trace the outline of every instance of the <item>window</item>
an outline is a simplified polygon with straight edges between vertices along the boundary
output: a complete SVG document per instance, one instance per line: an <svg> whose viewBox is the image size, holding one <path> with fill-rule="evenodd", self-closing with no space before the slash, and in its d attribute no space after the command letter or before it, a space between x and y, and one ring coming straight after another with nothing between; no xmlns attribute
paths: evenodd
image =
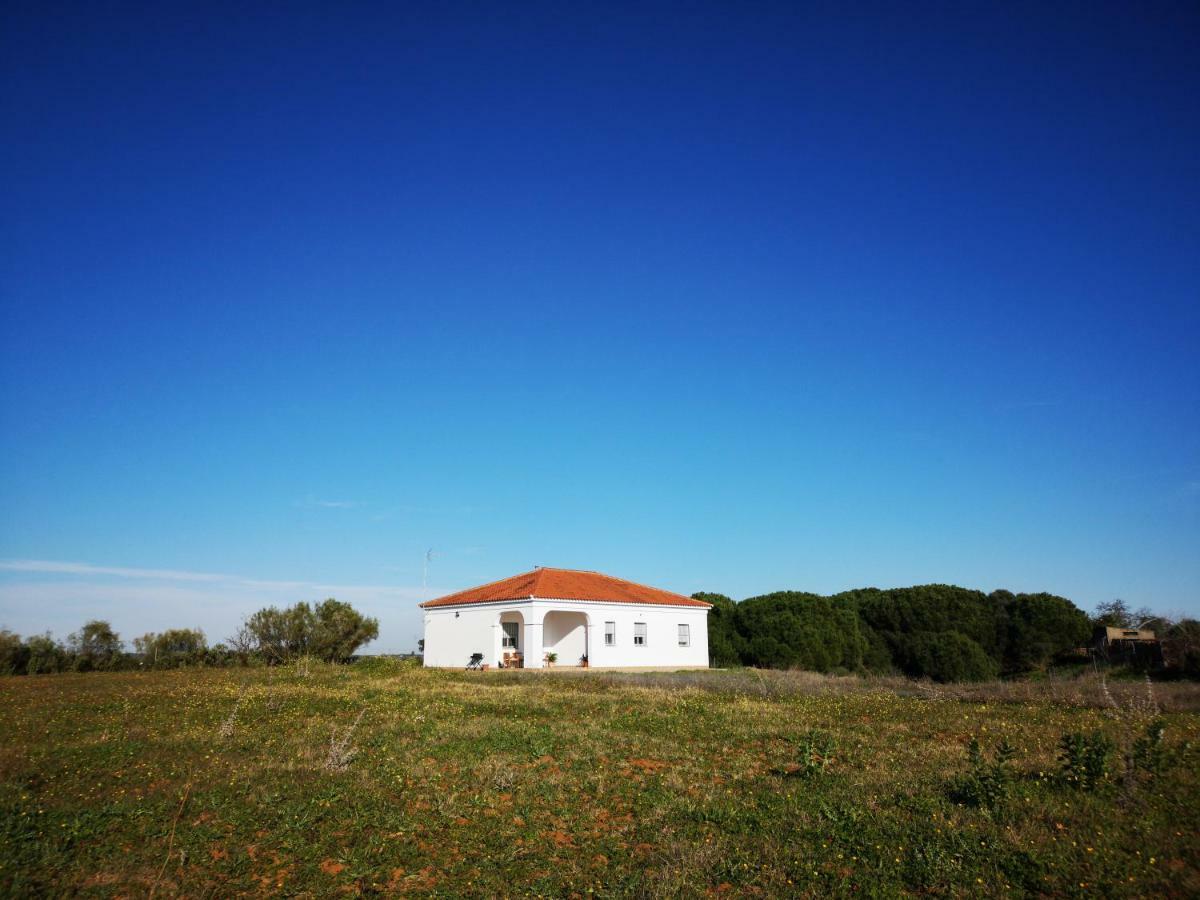
<svg viewBox="0 0 1200 900"><path fill-rule="evenodd" d="M502 640L502 648L517 648L519 622L515 622L501 622L503 631Z"/></svg>
<svg viewBox="0 0 1200 900"><path fill-rule="evenodd" d="M690 626L687 624L678 624L678 642L679 646L684 647L690 646Z"/></svg>
<svg viewBox="0 0 1200 900"><path fill-rule="evenodd" d="M605 646L615 646L616 642L616 623L611 621L605 623Z"/></svg>
<svg viewBox="0 0 1200 900"><path fill-rule="evenodd" d="M646 639L647 635L646 629L647 627L645 623L634 623L634 646L642 646L646 645L647 641Z"/></svg>

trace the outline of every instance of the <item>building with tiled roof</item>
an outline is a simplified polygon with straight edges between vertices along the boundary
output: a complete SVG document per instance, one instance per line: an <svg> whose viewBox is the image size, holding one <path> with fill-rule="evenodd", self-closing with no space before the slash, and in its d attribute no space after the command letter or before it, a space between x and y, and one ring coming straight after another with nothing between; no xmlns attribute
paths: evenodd
<svg viewBox="0 0 1200 900"><path fill-rule="evenodd" d="M707 617L710 604L680 594L591 571L538 567L531 571L420 603L424 613L424 658L426 666L445 667L565 666L655 668L704 668L708 666Z"/></svg>

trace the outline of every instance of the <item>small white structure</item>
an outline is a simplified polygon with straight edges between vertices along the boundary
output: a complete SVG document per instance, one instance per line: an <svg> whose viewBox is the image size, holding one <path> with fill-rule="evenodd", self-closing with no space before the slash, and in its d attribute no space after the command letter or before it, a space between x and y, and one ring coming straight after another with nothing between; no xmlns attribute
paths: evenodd
<svg viewBox="0 0 1200 900"><path fill-rule="evenodd" d="M710 604L684 596L593 572L540 567L533 571L422 603L424 611L424 665L430 667L465 668L476 653L490 669L505 666L544 667L553 653L555 666L666 668L705 668L709 666L707 620Z"/></svg>

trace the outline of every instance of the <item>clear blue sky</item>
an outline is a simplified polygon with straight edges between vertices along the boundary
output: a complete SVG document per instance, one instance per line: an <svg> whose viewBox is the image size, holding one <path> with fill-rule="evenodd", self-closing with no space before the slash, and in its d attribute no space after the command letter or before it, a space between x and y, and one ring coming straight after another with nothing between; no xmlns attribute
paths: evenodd
<svg viewBox="0 0 1200 900"><path fill-rule="evenodd" d="M197 624L218 640L257 606L337 595L381 617L380 651L415 646L424 548L436 547L426 597L544 565L591 568L683 592L759 593L937 582L1064 594L1085 608L1114 597L1168 611L1200 612L1200 6L1181 4L611 4L131 5L8 3L1 29L0 625L63 636L91 616L110 618L123 634Z"/></svg>

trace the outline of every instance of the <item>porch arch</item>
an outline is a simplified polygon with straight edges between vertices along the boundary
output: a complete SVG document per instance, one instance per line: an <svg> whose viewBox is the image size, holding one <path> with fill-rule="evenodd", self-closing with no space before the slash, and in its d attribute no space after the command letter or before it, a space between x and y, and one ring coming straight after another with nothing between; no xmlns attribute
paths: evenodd
<svg viewBox="0 0 1200 900"><path fill-rule="evenodd" d="M556 666L579 666L583 657L588 656L591 619L587 612L580 610L550 610L545 613L542 626L542 654L557 653Z"/></svg>
<svg viewBox="0 0 1200 900"><path fill-rule="evenodd" d="M498 667L502 664L505 654L519 653L525 656L529 635L529 619L525 612L515 609L498 611L494 625L493 665Z"/></svg>

